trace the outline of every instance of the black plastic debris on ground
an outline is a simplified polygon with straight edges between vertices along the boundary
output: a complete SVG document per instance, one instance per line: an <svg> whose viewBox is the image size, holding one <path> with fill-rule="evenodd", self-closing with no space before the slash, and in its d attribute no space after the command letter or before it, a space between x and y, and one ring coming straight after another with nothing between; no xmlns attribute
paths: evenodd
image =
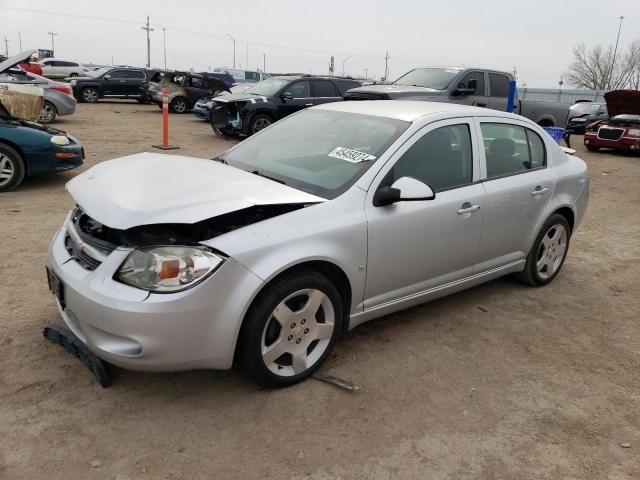
<svg viewBox="0 0 640 480"><path fill-rule="evenodd" d="M93 354L75 335L72 331L64 327L56 325L47 325L43 331L43 336L53 343L61 346L80 360L91 372L99 384L104 388L108 387L112 385L112 379L109 373L107 364Z"/></svg>

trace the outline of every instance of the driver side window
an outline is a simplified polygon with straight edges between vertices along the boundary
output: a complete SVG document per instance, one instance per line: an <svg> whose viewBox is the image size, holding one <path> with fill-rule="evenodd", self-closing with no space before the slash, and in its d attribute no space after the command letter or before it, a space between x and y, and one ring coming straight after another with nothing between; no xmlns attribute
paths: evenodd
<svg viewBox="0 0 640 480"><path fill-rule="evenodd" d="M472 183L472 163L473 159L470 130L468 123L441 127L430 131L412 145L397 162L389 173L390 184L399 178L408 176L419 180L430 186L434 192L450 189Z"/></svg>
<svg viewBox="0 0 640 480"><path fill-rule="evenodd" d="M310 90L308 81L304 80L305 81L298 81L289 86L285 92L290 93L293 95L293 98L306 98L310 97Z"/></svg>

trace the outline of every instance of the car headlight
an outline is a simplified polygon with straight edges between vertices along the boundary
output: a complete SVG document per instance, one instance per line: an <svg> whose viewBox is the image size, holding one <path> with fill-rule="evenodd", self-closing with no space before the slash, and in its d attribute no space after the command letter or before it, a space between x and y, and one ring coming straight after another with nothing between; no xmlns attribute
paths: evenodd
<svg viewBox="0 0 640 480"><path fill-rule="evenodd" d="M628 136L636 137L640 137L640 129L629 129L628 132Z"/></svg>
<svg viewBox="0 0 640 480"><path fill-rule="evenodd" d="M66 136L62 135L55 135L50 138L50 142L56 145L61 146L66 146L70 144L70 141Z"/></svg>
<svg viewBox="0 0 640 480"><path fill-rule="evenodd" d="M204 104L208 109L212 109L214 105L214 102L208 102Z"/></svg>
<svg viewBox="0 0 640 480"><path fill-rule="evenodd" d="M130 253L117 272L116 279L131 286L154 292L176 292L196 285L212 273L223 263L224 259L205 248L181 246L162 246L137 249Z"/></svg>

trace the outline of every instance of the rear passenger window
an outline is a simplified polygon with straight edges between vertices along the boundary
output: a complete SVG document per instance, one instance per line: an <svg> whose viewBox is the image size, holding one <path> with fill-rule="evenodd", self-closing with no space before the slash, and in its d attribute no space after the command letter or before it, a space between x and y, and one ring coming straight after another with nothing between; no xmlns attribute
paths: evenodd
<svg viewBox="0 0 640 480"><path fill-rule="evenodd" d="M472 183L472 151L470 131L467 124L440 127L426 134L407 150L394 166L391 172L391 183L399 178L407 176L420 180L428 185L436 192Z"/></svg>
<svg viewBox="0 0 640 480"><path fill-rule="evenodd" d="M493 73L489 73L490 95L492 97L499 97L504 98L508 97L509 85L509 80L507 76L499 74Z"/></svg>
<svg viewBox="0 0 640 480"><path fill-rule="evenodd" d="M338 97L339 95L336 90L334 86L330 81L324 80L314 80L313 85L315 93L314 94L315 97Z"/></svg>
<svg viewBox="0 0 640 480"><path fill-rule="evenodd" d="M534 168L545 166L545 149L544 144L540 137L534 132L521 126L496 123L481 123L481 129L483 138L488 179L524 172Z"/></svg>
<svg viewBox="0 0 640 480"><path fill-rule="evenodd" d="M144 79L145 77L144 73L141 71L128 71L127 74L127 78L136 79Z"/></svg>

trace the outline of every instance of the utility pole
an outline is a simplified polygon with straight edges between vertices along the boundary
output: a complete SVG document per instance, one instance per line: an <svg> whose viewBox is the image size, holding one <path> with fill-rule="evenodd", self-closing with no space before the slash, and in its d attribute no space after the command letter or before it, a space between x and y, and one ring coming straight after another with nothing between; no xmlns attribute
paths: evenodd
<svg viewBox="0 0 640 480"><path fill-rule="evenodd" d="M19 33L18 31L19 47L19 52L22 52L21 34L20 31Z"/></svg>
<svg viewBox="0 0 640 480"><path fill-rule="evenodd" d="M9 41L5 35L4 39L5 45L5 56L8 57L9 57L8 49L8 45Z"/></svg>
<svg viewBox="0 0 640 480"><path fill-rule="evenodd" d="M113 67L114 65L114 58L112 55L111 59L111 63Z"/></svg>
<svg viewBox="0 0 640 480"><path fill-rule="evenodd" d="M368 69L366 68L364 69L365 73L365 80L369 79L368 78Z"/></svg>
<svg viewBox="0 0 640 480"><path fill-rule="evenodd" d="M232 40L233 44L233 66L234 70L236 66L236 39L229 34L225 34Z"/></svg>
<svg viewBox="0 0 640 480"><path fill-rule="evenodd" d="M54 58L55 56L54 38L54 37L58 35L58 33L52 32L48 32L48 33L51 37L52 55Z"/></svg>
<svg viewBox="0 0 640 480"><path fill-rule="evenodd" d="M390 58L387 50L384 60L385 58L385 76L384 78L385 82L388 82L388 72L389 74L388 67L388 61Z"/></svg>
<svg viewBox="0 0 640 480"><path fill-rule="evenodd" d="M620 36L622 23L624 18L624 16L620 16L619 18L620 22L619 24L619 28L615 45L612 61L611 67L608 80L608 89L612 88L611 87L611 81L614 68L618 45Z"/></svg>
<svg viewBox="0 0 640 480"><path fill-rule="evenodd" d="M245 68L248 69L249 67L248 55L249 47L249 43L247 39L246 46L246 59Z"/></svg>
<svg viewBox="0 0 640 480"><path fill-rule="evenodd" d="M264 53L262 53L263 59L263 72L267 73L266 72L266 54Z"/></svg>
<svg viewBox="0 0 640 480"><path fill-rule="evenodd" d="M163 33L163 59L164 67L165 71L167 69L166 58L166 28L163 27L162 29Z"/></svg>
<svg viewBox="0 0 640 480"><path fill-rule="evenodd" d="M146 26L140 27L144 30L146 30L147 42L147 67L150 68L150 32L155 30L152 28L150 28L149 17L148 15L146 18Z"/></svg>
<svg viewBox="0 0 640 480"><path fill-rule="evenodd" d="M516 81L517 79L517 69L514 65L513 72L513 76Z"/></svg>

